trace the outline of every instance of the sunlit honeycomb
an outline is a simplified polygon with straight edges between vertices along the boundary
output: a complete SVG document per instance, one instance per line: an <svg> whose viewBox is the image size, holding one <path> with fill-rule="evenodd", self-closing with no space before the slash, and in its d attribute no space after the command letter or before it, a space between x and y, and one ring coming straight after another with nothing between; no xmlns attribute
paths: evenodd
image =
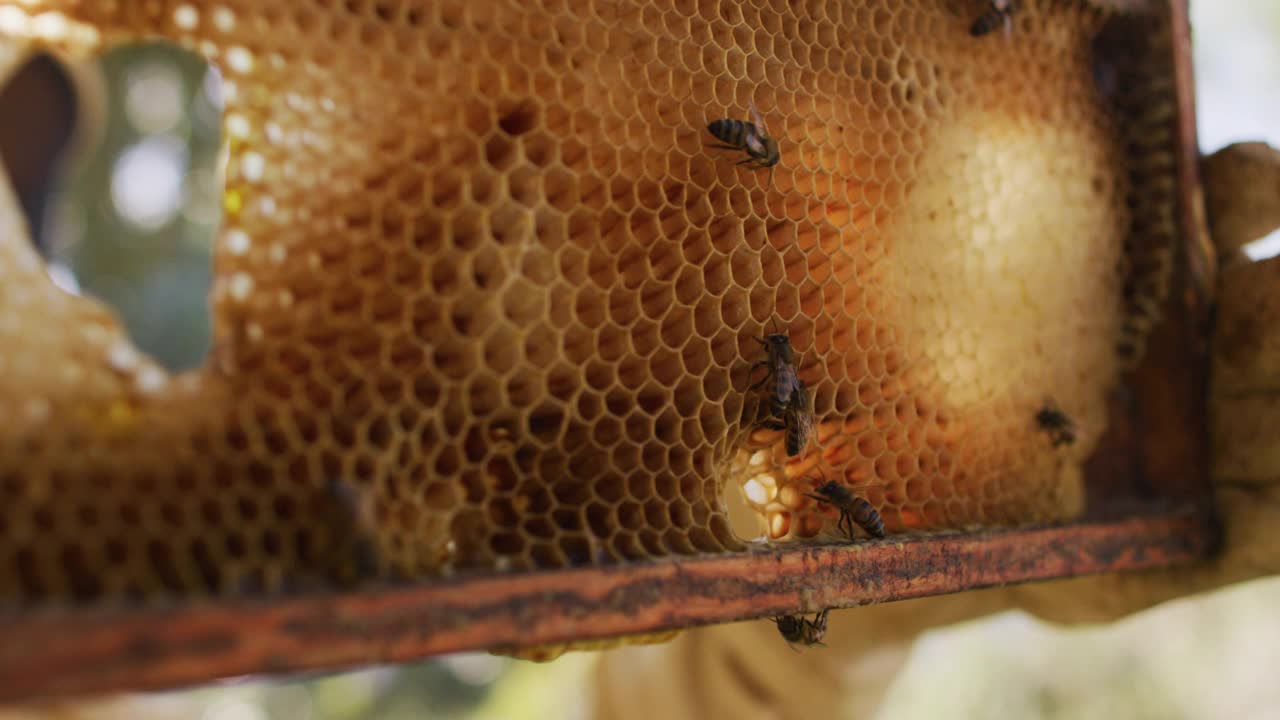
<svg viewBox="0 0 1280 720"><path fill-rule="evenodd" d="M159 34L205 56L222 71L227 149L224 225L216 248L215 347L203 370L173 377L133 349L109 311L55 288L29 245L10 197L0 202L0 432L0 597L21 603L277 591L339 580L580 566L741 549L748 539L836 538L834 513L805 496L825 477L840 479L879 509L890 533L1072 518L1084 508L1080 465L1104 430L1104 396L1142 339L1134 273L1161 255L1131 233L1166 208L1144 206L1134 178L1171 177L1173 168L1136 160L1168 149L1132 141L1145 93L1098 72L1094 41L1114 17L1083 2L1022 1L1012 33L973 38L967 30L988 3L933 0L818 1L641 0L248 2L62 2L0 2L0 34L83 53ZM775 322L790 338L812 398L817 432L803 454L787 457L780 431L761 428L769 407L750 370ZM748 117L754 103L782 151L774 173L735 165L744 155L706 148L710 120ZM1033 418L1051 400L1077 423L1077 442L1056 448ZM734 530L728 504L749 506L758 527Z"/></svg>

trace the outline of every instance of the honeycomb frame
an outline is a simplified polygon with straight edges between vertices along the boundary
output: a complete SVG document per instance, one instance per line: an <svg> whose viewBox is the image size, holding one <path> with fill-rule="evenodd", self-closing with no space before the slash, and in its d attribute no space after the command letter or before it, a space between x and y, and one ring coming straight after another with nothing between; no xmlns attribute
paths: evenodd
<svg viewBox="0 0 1280 720"><path fill-rule="evenodd" d="M536 645L666 630L684 625L904 598L993 583L1055 577L1083 572L1156 566L1190 559L1206 551L1210 530L1204 513L1177 503L1197 499L1204 486L1204 451L1188 438L1203 437L1197 378L1203 376L1203 357L1193 342L1203 330L1205 299L1173 292L1159 313L1143 308L1146 318L1164 317L1145 340L1157 350L1143 354L1129 386L1132 402L1112 401L1107 433L1097 433L1098 448L1085 467L1090 498L1125 499L1108 505L1116 521L1094 512L1087 521L1060 529L959 532L960 521L947 531L920 536L903 530L945 526L888 518L899 536L883 543L845 547L792 542L767 550L749 548L724 525L711 532L711 542L690 540L692 551L670 552L681 540L640 541L641 555L589 568L598 548L587 542L577 563L561 550L546 555L554 560L527 564L486 557L491 576L474 572L420 582L422 549L413 547L412 533L388 528L376 543L404 550L403 560L382 571L386 584L373 596L291 594L279 575L253 573L239 579L240 593L267 605L256 610L233 599L166 610L177 635L163 650L135 655L125 677L86 669L57 678L34 679L7 650L0 654L0 695L161 686L205 679L239 670L294 669L416 657L451 650ZM99 662L124 652L126 638L137 638L156 617L143 610L90 604L82 609L27 608L0 623L29 641L12 645L48 648L45 663L57 658L58 638L96 637ZM1175 191L1181 213L1167 230L1185 245L1169 259L1168 288L1197 287L1188 259L1203 236L1194 221L1194 134L1185 51L1176 45L1177 120L1180 182ZM224 639L242 636L245 619L251 617L275 648L271 659L233 640L197 670L163 671L157 657L183 652L197 636L180 630L201 627ZM895 567L938 568L944 558L973 561L1020 558L1006 569L930 575L925 583L892 582ZM774 588L792 587L771 604L748 599L748 589L725 582L730 578L757 578L769 567ZM750 440L787 468L780 477L804 477L811 465L787 466L776 437ZM1072 514L1057 507L1039 516L1026 505L1003 509L1025 520L1068 520ZM221 367L247 368L263 359L241 345L239 354L218 356ZM418 638L372 657L368 637L389 639L407 633ZM1069 548L1067 560L1037 562L1033 551L1055 542ZM373 514L386 521L386 497L404 490L390 483L372 496ZM327 641L338 648L320 660L288 656ZM222 298L236 299L238 285L235 271L220 269ZM804 567L831 568L812 581L816 590L795 591ZM517 430L499 422L482 441L502 446ZM527 122L528 108L518 102L499 115L515 127ZM476 616L462 612L459 598L494 597ZM556 441L569 442L566 428L533 411L527 422L560 428ZM318 543L339 561L344 535L337 533ZM375 424L333 430L375 438L383 436ZM520 606L553 589L567 594L550 604ZM136 357L127 370L137 379L152 369ZM1173 2L1174 27L1185 27L1185 7ZM683 615L670 611L693 598L702 599ZM255 335L251 325L232 325L244 340ZM335 508L322 502L313 509L330 518ZM374 401L357 393L344 400L356 404ZM841 431L819 428L820 443ZM360 357L361 339L357 331L349 340ZM319 259L340 262L339 249ZM237 197L233 176L228 180L229 198ZM376 319L380 307L375 297L368 309ZM761 329L773 311L756 316ZM734 357L750 357L739 342ZM978 517L999 526L1001 517ZM1123 553L1122 547L1138 548L1137 555ZM647 427L661 435L662 422ZM520 477L509 470L494 477ZM677 332L657 326L653 333ZM619 434L633 432L622 422Z"/></svg>

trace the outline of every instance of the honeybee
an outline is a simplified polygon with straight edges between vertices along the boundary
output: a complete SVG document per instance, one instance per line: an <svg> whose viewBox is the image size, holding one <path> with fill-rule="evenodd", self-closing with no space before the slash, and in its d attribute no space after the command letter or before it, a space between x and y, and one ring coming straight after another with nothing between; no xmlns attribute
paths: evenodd
<svg viewBox="0 0 1280 720"><path fill-rule="evenodd" d="M1012 33L1012 15L1014 11L1013 0L989 0L989 9L976 19L971 26L970 31L971 36L978 37L986 35L995 30L997 26L1003 24L1004 33L1007 38Z"/></svg>
<svg viewBox="0 0 1280 720"><path fill-rule="evenodd" d="M780 152L777 142L767 134L767 127L755 106L752 102L749 107L754 123L728 118L717 119L708 124L707 130L723 144L706 146L714 148L741 151L746 153L747 157L736 164L752 164L756 168L770 167L769 183L772 184L773 168L780 162Z"/></svg>
<svg viewBox="0 0 1280 720"><path fill-rule="evenodd" d="M843 530L850 540L854 539L854 523L876 538L885 538L885 530L881 516L868 501L853 494L851 490L834 480L828 480L816 489L816 494L805 493L808 497L833 506L839 511L838 529Z"/></svg>
<svg viewBox="0 0 1280 720"><path fill-rule="evenodd" d="M1050 399L1036 414L1035 419L1038 426L1048 434L1054 448L1072 444L1076 438L1076 430L1074 422Z"/></svg>
<svg viewBox="0 0 1280 720"><path fill-rule="evenodd" d="M827 630L827 619L829 608L817 614L812 621L801 615L782 616L774 619L780 633L785 640L794 647L797 644L808 646L818 645L823 646L822 640Z"/></svg>
<svg viewBox="0 0 1280 720"><path fill-rule="evenodd" d="M793 391L789 401L782 411L782 421L771 421L766 423L766 427L785 430L785 448L789 456L800 454L806 447L813 432L814 420L807 389L797 378L797 386Z"/></svg>
<svg viewBox="0 0 1280 720"><path fill-rule="evenodd" d="M334 536L329 558L338 579L343 582L354 582L375 575L378 569L377 550L371 533L373 508L371 499L360 490L347 483L332 477L325 483L324 490L328 504L328 515L327 522Z"/></svg>
<svg viewBox="0 0 1280 720"><path fill-rule="evenodd" d="M814 422L807 389L798 376L794 351L786 334L775 332L757 340L766 351L766 358L752 365L752 371L759 367L767 368L766 376L748 389L754 390L774 381L768 397L774 418L762 424L769 429L781 429L786 431L785 442L788 455L798 455L807 445L812 434Z"/></svg>

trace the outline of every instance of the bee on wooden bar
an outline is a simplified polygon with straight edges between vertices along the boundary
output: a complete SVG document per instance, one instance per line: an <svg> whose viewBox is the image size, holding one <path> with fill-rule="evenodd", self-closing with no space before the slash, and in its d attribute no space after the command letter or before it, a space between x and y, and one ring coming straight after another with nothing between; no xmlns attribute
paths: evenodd
<svg viewBox="0 0 1280 720"><path fill-rule="evenodd" d="M854 527L855 523L869 534L877 538L885 538L885 530L881 516L868 501L853 494L851 490L834 480L825 482L815 490L816 494L805 493L808 497L833 506L839 511L838 529L842 530L850 540L854 540Z"/></svg>
<svg viewBox="0 0 1280 720"><path fill-rule="evenodd" d="M970 31L971 36L978 37L986 35L995 30L998 26L1003 25L1004 33L1007 38L1012 33L1012 16L1014 9L1013 0L989 0L989 9L976 19L971 26Z"/></svg>
<svg viewBox="0 0 1280 720"><path fill-rule="evenodd" d="M772 184L773 168L780 162L780 152L777 142L767 134L767 129L763 120L752 102L749 107L754 123L729 118L717 119L708 124L707 129L721 144L707 147L745 152L747 157L736 164L751 164L756 168L770 167L769 183Z"/></svg>
<svg viewBox="0 0 1280 720"><path fill-rule="evenodd" d="M793 648L797 644L807 646L825 646L821 641L825 635L827 628L828 609L817 614L812 621L801 615L784 616L774 619L780 634Z"/></svg>
<svg viewBox="0 0 1280 720"><path fill-rule="evenodd" d="M1054 448L1074 443L1076 436L1075 424L1067 414L1057 407L1053 400L1048 400L1035 416L1035 420L1040 429L1048 434Z"/></svg>
<svg viewBox="0 0 1280 720"><path fill-rule="evenodd" d="M763 423L766 428L786 430L785 442L788 455L798 455L807 445L813 431L814 422L807 388L798 376L794 351L786 334L776 332L763 338L756 338L766 351L766 358L754 364L751 368L766 367L767 375L748 389L754 390L767 385L772 379L772 384L769 388L769 398L773 419Z"/></svg>

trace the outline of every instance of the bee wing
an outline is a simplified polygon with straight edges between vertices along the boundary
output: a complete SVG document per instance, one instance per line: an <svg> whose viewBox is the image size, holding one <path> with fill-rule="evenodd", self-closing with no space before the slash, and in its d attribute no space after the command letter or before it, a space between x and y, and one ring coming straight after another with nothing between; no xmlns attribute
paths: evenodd
<svg viewBox="0 0 1280 720"><path fill-rule="evenodd" d="M825 497L809 493L804 493L805 496L813 499L821 503L829 503L829 499Z"/></svg>
<svg viewBox="0 0 1280 720"><path fill-rule="evenodd" d="M767 128L762 117L755 106L753 101L749 101L749 110L752 116L753 121L763 134L768 134Z"/></svg>
<svg viewBox="0 0 1280 720"><path fill-rule="evenodd" d="M775 374L775 392L778 400L781 404L785 405L789 404L794 393L798 388L802 387L799 383L794 366L786 365L781 363Z"/></svg>
<svg viewBox="0 0 1280 720"><path fill-rule="evenodd" d="M792 404L801 405L801 409L794 413L794 421L797 430L796 434L801 441L801 445L806 448L813 433L814 423L814 417L808 408L807 395L800 387L793 396Z"/></svg>
<svg viewBox="0 0 1280 720"><path fill-rule="evenodd" d="M793 390L794 402L801 414L811 416L812 408L811 405L811 399L806 386L796 375L795 382ZM810 416L811 423L812 419Z"/></svg>
<svg viewBox="0 0 1280 720"><path fill-rule="evenodd" d="M801 447L809 447L809 438L813 438L813 414L809 410L809 402L803 387L798 387L791 394L791 402L787 406L787 414L791 420L791 424L794 429L796 439L799 439Z"/></svg>
<svg viewBox="0 0 1280 720"><path fill-rule="evenodd" d="M763 119L753 102L749 102L749 109L754 126L754 131L749 130L744 137L744 142L752 155L759 157L769 154L762 138L768 135L768 131Z"/></svg>

